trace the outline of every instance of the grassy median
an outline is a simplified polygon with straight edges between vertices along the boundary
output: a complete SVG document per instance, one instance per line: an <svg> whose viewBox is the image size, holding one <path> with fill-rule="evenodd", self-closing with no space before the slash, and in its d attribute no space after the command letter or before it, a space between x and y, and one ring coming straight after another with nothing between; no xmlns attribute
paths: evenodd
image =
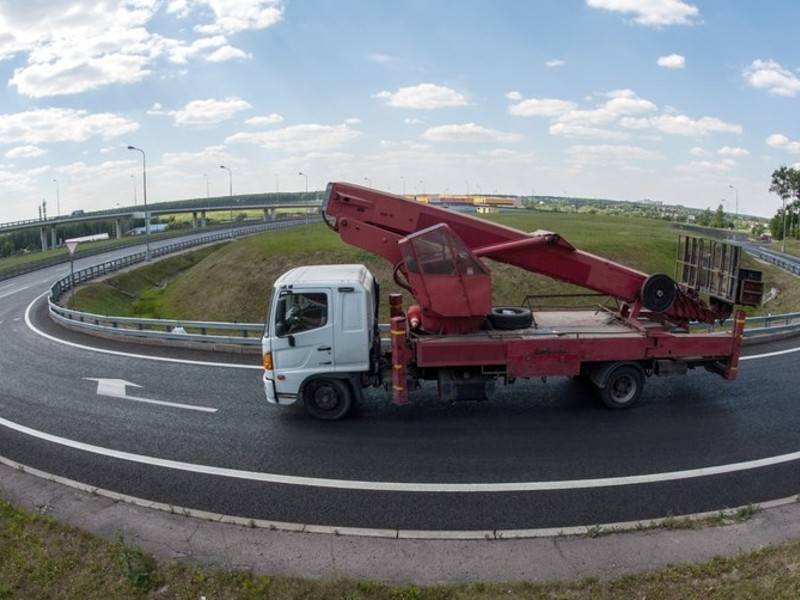
<svg viewBox="0 0 800 600"><path fill-rule="evenodd" d="M90 312L128 316L250 322L261 322L264 318L274 280L288 269L303 265L334 263L363 263L375 274L382 286L382 301L392 291L401 291L392 280L391 266L383 259L365 251L345 245L336 234L321 225L311 225L249 237L221 247L211 253L206 249L184 255L175 262L165 261L137 269L136 275L124 274L83 287L76 296L76 306ZM546 229L558 232L577 247L649 273L660 272L673 273L678 233L669 223L649 219L600 215L526 212L492 216L493 220L527 231ZM527 294L584 293L582 289L506 265L491 263L495 305L519 305ZM800 310L800 287L795 276L747 257L744 264L764 270L767 290L777 288L777 298L753 313L778 313ZM382 302L384 320L387 310L386 301Z"/></svg>
<svg viewBox="0 0 800 600"><path fill-rule="evenodd" d="M369 582L342 579L321 581L206 569L190 563L164 564L121 540L109 541L60 523L51 518L20 510L0 499L0 599L72 598L105 600L120 598L185 599L330 599L353 600L392 599L396 600L537 599L613 599L617 598L696 599L762 598L773 600L794 600L800 597L800 541L728 558L718 558L701 564L668 568L607 581L593 579L556 583L489 583L433 586L392 586Z"/></svg>

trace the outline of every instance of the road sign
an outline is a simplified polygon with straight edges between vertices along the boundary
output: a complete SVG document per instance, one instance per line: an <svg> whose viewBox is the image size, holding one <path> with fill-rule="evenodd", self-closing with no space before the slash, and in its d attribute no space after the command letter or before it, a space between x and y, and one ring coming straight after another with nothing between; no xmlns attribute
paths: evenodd
<svg viewBox="0 0 800 600"><path fill-rule="evenodd" d="M84 380L97 382L97 395L134 401L138 402L158 405L210 413L216 413L218 409L214 408L176 403L145 398L132 396L127 395L127 387L141 388L142 386L121 379L107 378L97 378L85 377Z"/></svg>
<svg viewBox="0 0 800 600"><path fill-rule="evenodd" d="M74 255L75 252L80 242L72 240L68 240L67 242L66 240L66 245L68 248L70 255Z"/></svg>

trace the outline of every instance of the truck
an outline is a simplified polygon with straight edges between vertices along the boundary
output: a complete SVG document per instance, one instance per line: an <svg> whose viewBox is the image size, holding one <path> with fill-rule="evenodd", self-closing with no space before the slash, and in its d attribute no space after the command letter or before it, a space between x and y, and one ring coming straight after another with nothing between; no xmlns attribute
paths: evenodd
<svg viewBox="0 0 800 600"><path fill-rule="evenodd" d="M528 233L490 221L358 185L338 182L328 184L321 210L323 221L346 243L386 258L393 267L393 279L414 299L407 307L402 293L389 294L389 331L379 324L380 285L371 272L362 264L301 266L276 279L262 343L264 389L268 403L283 406L302 404L312 416L330 421L345 417L367 388L382 388L397 406L412 402L409 393L428 381L436 383L440 399L451 402L484 400L500 386L531 378L576 377L591 385L604 405L614 410L632 407L640 400L647 377L685 374L698 367L732 380L736 379L746 314L734 305L759 305L763 288L760 271L740 268L741 248L718 241L681 235L675 278L663 273L648 274L578 249L555 232L540 230ZM605 301L583 308L531 311L530 305L492 306L492 285L488 259L581 287ZM731 331L695 330L697 325L724 321L734 315Z"/></svg>

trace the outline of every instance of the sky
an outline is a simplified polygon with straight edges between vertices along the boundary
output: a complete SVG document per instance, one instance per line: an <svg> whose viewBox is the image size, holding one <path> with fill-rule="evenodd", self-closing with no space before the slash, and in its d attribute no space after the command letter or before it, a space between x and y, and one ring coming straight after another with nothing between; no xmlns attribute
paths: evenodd
<svg viewBox="0 0 800 600"><path fill-rule="evenodd" d="M796 0L749 1L653 0L427 1L271 0L0 0L0 75L7 83L0 91L0 222L37 217L37 205L46 200L48 215L142 203L141 155L126 148L133 144L146 152L148 202L228 194L231 175L234 193L320 189L330 180L345 180L397 193L482 193L558 195L636 200L644 198L702 208L722 203L733 213L738 193L739 212L770 217L781 201L768 192L770 174L778 165L800 165L800 46L795 42L800 5Z"/></svg>

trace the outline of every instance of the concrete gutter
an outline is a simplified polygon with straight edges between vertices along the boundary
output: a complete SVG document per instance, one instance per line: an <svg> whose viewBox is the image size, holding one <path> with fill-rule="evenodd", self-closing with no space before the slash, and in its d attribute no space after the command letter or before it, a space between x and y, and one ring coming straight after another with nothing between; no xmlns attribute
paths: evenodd
<svg viewBox="0 0 800 600"><path fill-rule="evenodd" d="M657 529L608 534L594 537L574 535L509 539L413 539L351 535L322 535L310 526L299 526L303 531L254 528L255 523L206 513L192 512L196 517L184 515L180 508L157 506L147 501L96 489L33 470L29 472L0 463L0 495L17 506L37 512L111 540L121 538L164 561L188 561L212 568L247 570L263 574L318 578L351 578L396 583L430 584L483 581L497 582L567 580L585 577L611 578L670 565L686 564L800 539L800 506L796 497L788 498L740 523L699 529Z"/></svg>

